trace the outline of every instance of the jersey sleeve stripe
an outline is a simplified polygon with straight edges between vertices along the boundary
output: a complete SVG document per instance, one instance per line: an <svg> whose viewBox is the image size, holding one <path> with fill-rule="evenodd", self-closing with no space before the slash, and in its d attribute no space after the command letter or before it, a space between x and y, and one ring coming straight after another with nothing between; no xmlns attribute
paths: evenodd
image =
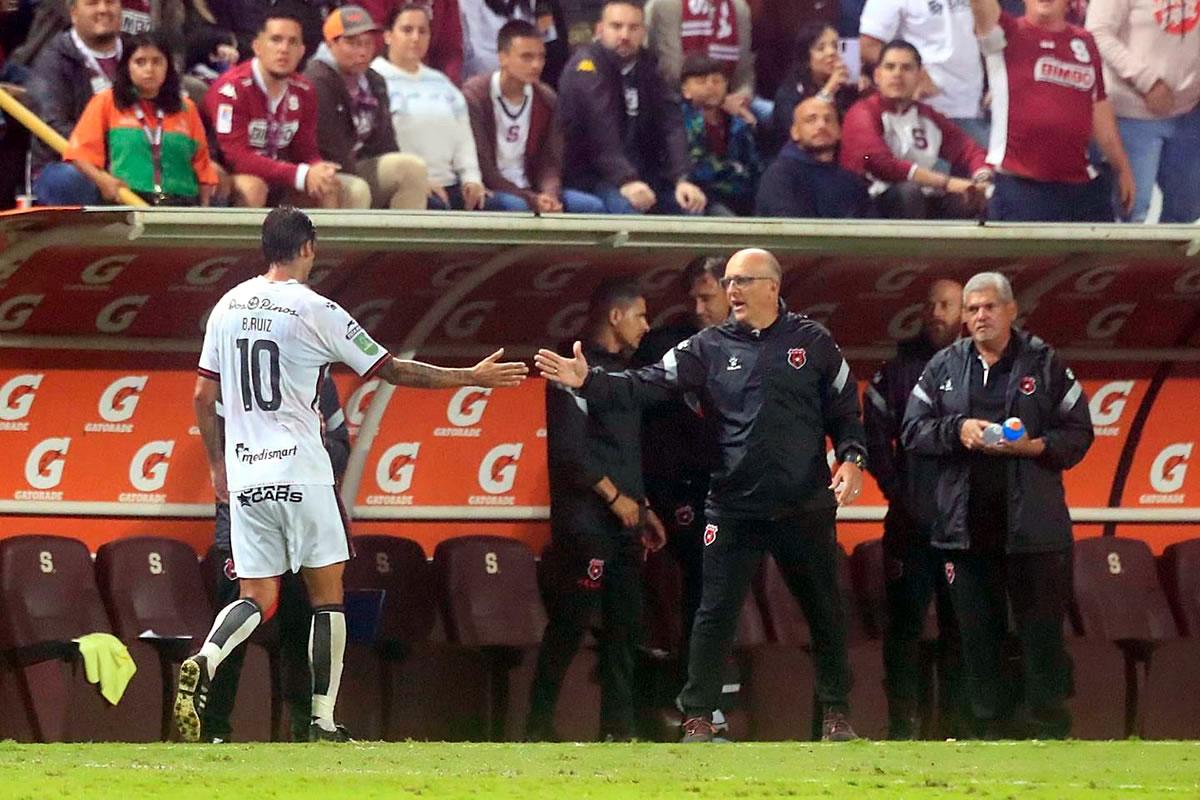
<svg viewBox="0 0 1200 800"><path fill-rule="evenodd" d="M362 377L365 379L371 379L379 369L392 358L390 352L386 352L371 367Z"/></svg>
<svg viewBox="0 0 1200 800"><path fill-rule="evenodd" d="M219 373L201 367L197 367L197 373L202 377L215 381L220 381L220 377Z"/></svg>

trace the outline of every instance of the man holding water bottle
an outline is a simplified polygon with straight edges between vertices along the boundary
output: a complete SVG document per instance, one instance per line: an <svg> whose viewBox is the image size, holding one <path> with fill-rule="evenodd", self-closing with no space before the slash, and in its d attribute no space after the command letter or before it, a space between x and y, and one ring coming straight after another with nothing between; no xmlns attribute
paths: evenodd
<svg viewBox="0 0 1200 800"><path fill-rule="evenodd" d="M1070 669L1062 638L1063 617L1070 590L1072 532L1061 475L1084 457L1094 438L1088 404L1080 383L1043 340L1012 327L1018 311L1009 280L997 272L973 275L963 289L963 316L970 335L933 356L911 393L902 426L902 443L915 454L938 457L937 516L931 543L943 552L945 575L961 630L967 690L979 735L1026 734L1042 738L1064 737L1070 733L1070 718L1065 706ZM1023 652L1024 698L1017 710L1002 682L1002 645L1006 635L1010 603Z"/></svg>

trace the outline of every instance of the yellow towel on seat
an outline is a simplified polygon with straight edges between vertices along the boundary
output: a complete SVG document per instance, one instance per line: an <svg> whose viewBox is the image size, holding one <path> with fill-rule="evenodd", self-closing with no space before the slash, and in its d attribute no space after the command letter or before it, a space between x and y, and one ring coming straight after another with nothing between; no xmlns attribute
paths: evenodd
<svg viewBox="0 0 1200 800"><path fill-rule="evenodd" d="M91 633L73 640L77 643L84 662L86 679L93 684L99 683L100 693L110 704L115 705L119 702L137 668L125 645L113 635L106 633Z"/></svg>

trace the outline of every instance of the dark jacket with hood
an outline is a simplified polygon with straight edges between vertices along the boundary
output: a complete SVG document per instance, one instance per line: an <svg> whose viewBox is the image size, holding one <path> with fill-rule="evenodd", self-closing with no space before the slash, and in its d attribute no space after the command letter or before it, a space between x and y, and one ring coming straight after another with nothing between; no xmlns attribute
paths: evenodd
<svg viewBox="0 0 1200 800"><path fill-rule="evenodd" d="M765 172L760 182L756 200L756 215L763 217L823 218L860 218L868 216L869 202L865 180L838 165L836 159L830 162L820 162L794 142L789 142Z"/></svg>

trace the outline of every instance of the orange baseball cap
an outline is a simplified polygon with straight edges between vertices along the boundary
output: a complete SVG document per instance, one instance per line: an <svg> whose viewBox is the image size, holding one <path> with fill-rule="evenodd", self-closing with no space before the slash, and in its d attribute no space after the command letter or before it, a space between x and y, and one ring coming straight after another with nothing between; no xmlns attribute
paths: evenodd
<svg viewBox="0 0 1200 800"><path fill-rule="evenodd" d="M323 35L326 41L332 41L343 36L354 36L362 33L381 30L366 10L359 6L353 5L346 5L332 11L327 17L323 26Z"/></svg>

